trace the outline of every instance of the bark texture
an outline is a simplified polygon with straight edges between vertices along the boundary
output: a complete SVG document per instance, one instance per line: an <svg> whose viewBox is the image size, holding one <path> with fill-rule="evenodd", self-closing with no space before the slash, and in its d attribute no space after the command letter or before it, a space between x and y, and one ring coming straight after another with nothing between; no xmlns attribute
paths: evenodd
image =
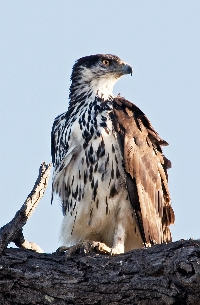
<svg viewBox="0 0 200 305"><path fill-rule="evenodd" d="M9 304L56 304L60 305L69 304L109 304L114 305L119 304L152 305L156 304L179 305L189 305L200 304L200 240L183 240L174 243L158 245L146 249L136 250L130 252L122 255L113 256L98 254L78 254L73 256L66 262L64 253L42 254L28 250L14 249L5 249L0 259L0 304L8 305Z"/></svg>

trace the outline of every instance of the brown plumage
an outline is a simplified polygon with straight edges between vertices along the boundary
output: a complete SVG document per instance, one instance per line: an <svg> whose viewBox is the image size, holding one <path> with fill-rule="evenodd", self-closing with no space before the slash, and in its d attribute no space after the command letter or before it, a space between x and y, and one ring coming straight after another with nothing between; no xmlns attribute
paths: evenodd
<svg viewBox="0 0 200 305"><path fill-rule="evenodd" d="M168 145L168 143L161 139L158 134L153 128L144 113L136 106L119 96L113 99L113 112L111 115L117 135L124 161L126 176L127 186L130 200L133 207L136 212L138 222L143 240L145 244L168 242L172 241L169 225L174 223L174 212L170 204L170 197L168 185L167 169L171 167L171 163L162 153L161 145Z"/></svg>

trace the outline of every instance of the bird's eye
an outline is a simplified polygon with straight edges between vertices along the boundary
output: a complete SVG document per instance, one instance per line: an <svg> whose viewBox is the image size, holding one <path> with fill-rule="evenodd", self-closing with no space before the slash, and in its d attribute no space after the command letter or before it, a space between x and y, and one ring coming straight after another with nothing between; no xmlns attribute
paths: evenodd
<svg viewBox="0 0 200 305"><path fill-rule="evenodd" d="M102 62L105 66L109 66L110 65L110 61L106 59L102 60Z"/></svg>

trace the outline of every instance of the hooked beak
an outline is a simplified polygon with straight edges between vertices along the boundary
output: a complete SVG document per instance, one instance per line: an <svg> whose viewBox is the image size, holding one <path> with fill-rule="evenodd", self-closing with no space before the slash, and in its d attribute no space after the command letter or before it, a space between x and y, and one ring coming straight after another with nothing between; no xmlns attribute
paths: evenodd
<svg viewBox="0 0 200 305"><path fill-rule="evenodd" d="M121 75L130 74L131 74L132 77L133 70L131 66L123 62L119 65L119 70L117 70L121 73L123 74Z"/></svg>

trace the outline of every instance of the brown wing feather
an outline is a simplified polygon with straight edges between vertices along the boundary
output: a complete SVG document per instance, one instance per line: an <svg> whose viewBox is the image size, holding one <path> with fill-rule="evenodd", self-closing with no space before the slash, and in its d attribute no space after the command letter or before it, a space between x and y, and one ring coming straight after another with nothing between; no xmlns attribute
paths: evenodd
<svg viewBox="0 0 200 305"><path fill-rule="evenodd" d="M168 143L161 139L158 134L153 128L145 115L138 107L121 97L118 97L113 100L113 112L111 115L120 145L124 159L125 170L127 177L127 186L131 203L135 211L142 236L145 244L149 244L167 242L171 241L171 233L169 227L170 224L174 223L174 212L170 204L170 196L168 188L167 175L167 169L172 166L170 162L162 153L161 145L168 145Z"/></svg>

